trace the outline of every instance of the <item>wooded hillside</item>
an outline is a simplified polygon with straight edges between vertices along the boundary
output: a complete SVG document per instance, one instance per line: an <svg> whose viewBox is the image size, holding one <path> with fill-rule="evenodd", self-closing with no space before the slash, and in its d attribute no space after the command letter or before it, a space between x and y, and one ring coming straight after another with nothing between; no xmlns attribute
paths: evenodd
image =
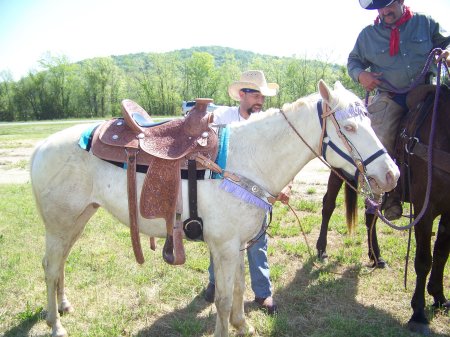
<svg viewBox="0 0 450 337"><path fill-rule="evenodd" d="M280 84L280 95L266 100L265 108L281 107L283 103L290 102L315 91L318 80L323 79L329 83L339 80L348 88L359 91L362 96L361 89L349 78L345 67L330 63L325 60L311 60L292 57L278 57L222 47L211 46L185 49L164 53L142 53L89 59L76 63L69 63L66 57L55 57L49 56L39 61L42 70L32 71L18 81L13 81L11 74L5 71L0 72L0 121L19 121L116 116L120 114L120 101L125 98L135 100L153 115L180 115L182 101L202 97L213 98L216 104L225 105L236 105L227 94L228 85L239 78L241 72L250 69L263 69L268 81Z"/></svg>

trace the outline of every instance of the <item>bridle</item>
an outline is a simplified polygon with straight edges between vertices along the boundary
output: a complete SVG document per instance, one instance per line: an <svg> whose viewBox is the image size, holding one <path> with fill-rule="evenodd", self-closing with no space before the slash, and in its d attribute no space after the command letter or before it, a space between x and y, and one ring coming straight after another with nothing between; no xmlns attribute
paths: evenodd
<svg viewBox="0 0 450 337"><path fill-rule="evenodd" d="M372 199L374 198L374 194L370 185L366 167L378 157L386 153L386 149L382 148L364 160L362 158L359 152L351 142L342 132L340 126L335 117L335 109L332 109L324 100L320 99L317 103L318 114L321 126L321 133L319 145L319 150L317 151L310 146L297 130L293 124L289 121L283 110L279 111L284 117L291 128L308 148L329 168L344 181L347 182L347 179L343 178L326 160L326 151L328 146L344 159L355 166L355 173L353 179L359 182L360 190L359 192L352 185L348 184L355 192L360 193L366 197ZM349 154L346 153L339 148L328 136L326 130L326 122L327 118L330 119L335 127L337 134ZM346 177L351 179L351 177Z"/></svg>
<svg viewBox="0 0 450 337"><path fill-rule="evenodd" d="M347 178L356 181L358 181L364 195L373 199L374 196L370 186L369 179L373 179L368 177L366 167L376 159L387 152L385 148L383 148L377 151L364 160L362 158L359 152L351 141L343 134L337 121L333 109L326 103L322 100L319 100L317 104L317 109L321 124L322 130L321 137L319 145L319 149L321 149L322 156L326 161L326 153L328 146L348 162L355 166L355 172L353 176L349 176L343 171ZM326 119L330 118L334 126L339 137L347 150L349 155L344 152L327 136L326 129Z"/></svg>

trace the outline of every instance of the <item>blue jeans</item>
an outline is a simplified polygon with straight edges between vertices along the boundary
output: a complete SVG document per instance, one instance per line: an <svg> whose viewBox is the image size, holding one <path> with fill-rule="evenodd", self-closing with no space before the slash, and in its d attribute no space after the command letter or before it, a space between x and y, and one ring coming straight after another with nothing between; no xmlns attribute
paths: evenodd
<svg viewBox="0 0 450 337"><path fill-rule="evenodd" d="M251 247L247 249L247 253L252 289L256 297L261 298L266 298L272 295L270 277L270 273L267 256L268 238L267 234L265 232ZM209 273L209 282L215 285L214 269L212 257L210 257L210 265L208 269ZM257 237L262 233L260 232Z"/></svg>

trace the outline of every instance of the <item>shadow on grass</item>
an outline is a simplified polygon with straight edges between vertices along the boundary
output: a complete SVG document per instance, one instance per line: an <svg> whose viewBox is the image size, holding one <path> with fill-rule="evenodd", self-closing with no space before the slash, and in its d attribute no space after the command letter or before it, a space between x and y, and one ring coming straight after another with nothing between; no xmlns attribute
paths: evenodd
<svg viewBox="0 0 450 337"><path fill-rule="evenodd" d="M356 300L359 280L363 277L364 270L360 268L346 268L338 275L333 272L341 267L336 264L330 263L317 268L314 263L315 259L311 258L297 271L294 281L275 295L280 304L280 318L284 316L284 320L288 323L284 331L274 331L270 336L331 336L336 337L355 336L394 336L398 337L414 335L406 327L406 321L410 317L406 317L403 323L387 312L371 306L361 304ZM380 278L387 270L378 269L373 272L379 273ZM429 336L438 337L447 335L433 334Z"/></svg>
<svg viewBox="0 0 450 337"><path fill-rule="evenodd" d="M160 337L189 336L200 336L207 332L213 333L215 325L215 313L204 317L199 317L199 314L204 311L205 308L211 305L214 305L204 301L203 292L196 296L187 306L182 309L176 310L163 316L154 322L151 326L143 328L135 337L151 337L156 336Z"/></svg>
<svg viewBox="0 0 450 337"><path fill-rule="evenodd" d="M12 337L25 336L29 336L29 333L33 326L42 319L43 312L37 312L23 320L16 326L5 332L2 336L3 337Z"/></svg>
<svg viewBox="0 0 450 337"><path fill-rule="evenodd" d="M277 337L286 336L330 337L365 336L388 337L418 336L408 331L405 325L406 321L402 323L388 313L371 306L363 305L356 300L359 278L363 277L360 269L346 269L338 276L333 276L333 272L338 266L331 264L324 265L317 269L314 264L311 258L298 270L294 279L288 286L280 290L276 291L274 295L279 305L279 314L274 318L262 318L271 324L266 324L260 320L250 322L257 330L257 336ZM159 336L164 337L213 335L216 316L215 311L211 311L210 315L198 316L209 304L203 298L203 294L199 294L196 298L184 308L167 314L161 317L151 326L144 328L138 333L137 337ZM253 310L258 310L257 306L251 302L245 302L246 319ZM429 337L444 337L448 335L431 333ZM387 270L375 270L381 274Z"/></svg>

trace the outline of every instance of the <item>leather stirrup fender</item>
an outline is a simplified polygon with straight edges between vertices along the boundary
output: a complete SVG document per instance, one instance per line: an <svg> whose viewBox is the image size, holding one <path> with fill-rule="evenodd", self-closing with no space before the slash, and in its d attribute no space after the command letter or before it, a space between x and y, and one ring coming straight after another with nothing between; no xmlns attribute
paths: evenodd
<svg viewBox="0 0 450 337"><path fill-rule="evenodd" d="M131 238L133 250L136 260L140 264L144 264L144 258L140 242L139 230L138 226L137 217L137 208L136 175L136 157L138 150L134 148L126 148L127 160L127 181L128 203L129 209L130 231Z"/></svg>

